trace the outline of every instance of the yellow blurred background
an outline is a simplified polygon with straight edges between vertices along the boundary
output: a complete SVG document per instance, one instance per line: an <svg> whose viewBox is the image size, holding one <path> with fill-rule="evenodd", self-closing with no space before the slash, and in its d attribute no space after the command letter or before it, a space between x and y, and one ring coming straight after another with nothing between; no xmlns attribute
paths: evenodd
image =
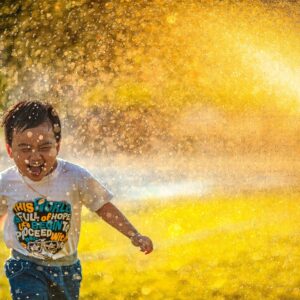
<svg viewBox="0 0 300 300"><path fill-rule="evenodd" d="M116 203L142 232L154 238L155 251L145 258L122 237L85 211L79 252L83 263L84 275L81 299L164 299L217 299L268 299L293 300L300 299L299 248L299 172L300 62L300 2L296 0L276 1L267 0L183 1L160 0L146 1L66 1L44 1L3 6L0 10L7 20L13 20L1 34L1 109L24 98L36 98L53 102L62 116L64 125L62 155L88 167L106 182L116 195ZM0 276L1 299L9 299L7 281ZM4 147L0 145L3 168L10 163L5 157ZM3 261L9 253L1 243L0 257Z"/></svg>

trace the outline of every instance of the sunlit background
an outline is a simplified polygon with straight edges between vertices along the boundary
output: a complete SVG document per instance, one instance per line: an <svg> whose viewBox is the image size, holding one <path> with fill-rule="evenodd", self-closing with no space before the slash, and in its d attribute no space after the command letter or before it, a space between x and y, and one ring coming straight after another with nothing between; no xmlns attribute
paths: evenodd
<svg viewBox="0 0 300 300"><path fill-rule="evenodd" d="M115 194L115 204L125 211L136 226L144 233L152 237L157 250L145 258L122 237L86 212L80 249L85 271L81 299L300 299L300 267L298 188L300 176L299 150L300 142L300 0L221 1L213 0L91 1L53 1L5 0L0 6L0 86L1 112L13 103L25 99L36 99L53 103L63 119L63 142L61 156L87 167ZM12 164L5 154L3 142L0 148L2 169ZM3 278L1 291L9 300L7 283ZM8 252L2 246L0 251L3 261ZM100 238L91 243L91 238L97 234Z"/></svg>

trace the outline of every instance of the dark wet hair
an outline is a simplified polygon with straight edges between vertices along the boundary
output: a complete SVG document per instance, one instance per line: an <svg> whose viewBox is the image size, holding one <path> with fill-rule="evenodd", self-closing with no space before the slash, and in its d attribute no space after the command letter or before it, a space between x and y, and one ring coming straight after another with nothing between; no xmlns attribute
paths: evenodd
<svg viewBox="0 0 300 300"><path fill-rule="evenodd" d="M27 129L33 128L38 126L45 122L49 121L51 123L55 138L58 143L61 139L61 123L58 115L52 105L48 103L44 103L37 101L22 101L10 107L3 117L2 122L2 126L4 127L5 139L7 144L12 145L13 135L14 130L19 131L23 131Z"/></svg>

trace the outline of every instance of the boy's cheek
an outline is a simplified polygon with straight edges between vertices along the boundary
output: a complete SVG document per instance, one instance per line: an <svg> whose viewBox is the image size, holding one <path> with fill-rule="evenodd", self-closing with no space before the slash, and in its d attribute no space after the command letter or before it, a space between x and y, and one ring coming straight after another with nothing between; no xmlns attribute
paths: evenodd
<svg viewBox="0 0 300 300"><path fill-rule="evenodd" d="M58 153L58 152L56 148L52 148L49 152L49 157L56 157Z"/></svg>

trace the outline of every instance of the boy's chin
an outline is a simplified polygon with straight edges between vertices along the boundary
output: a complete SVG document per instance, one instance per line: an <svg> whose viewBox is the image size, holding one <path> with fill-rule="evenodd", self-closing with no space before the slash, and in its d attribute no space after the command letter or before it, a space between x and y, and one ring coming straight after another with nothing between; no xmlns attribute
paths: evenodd
<svg viewBox="0 0 300 300"><path fill-rule="evenodd" d="M30 173L25 174L25 176L32 180L33 181L39 181L43 179L46 175L44 172L40 173L39 175Z"/></svg>
<svg viewBox="0 0 300 300"><path fill-rule="evenodd" d="M30 170L30 168L27 168L25 172L22 172L22 175L27 177L28 178L33 181L39 181L41 180L47 175L48 171L46 170Z"/></svg>

